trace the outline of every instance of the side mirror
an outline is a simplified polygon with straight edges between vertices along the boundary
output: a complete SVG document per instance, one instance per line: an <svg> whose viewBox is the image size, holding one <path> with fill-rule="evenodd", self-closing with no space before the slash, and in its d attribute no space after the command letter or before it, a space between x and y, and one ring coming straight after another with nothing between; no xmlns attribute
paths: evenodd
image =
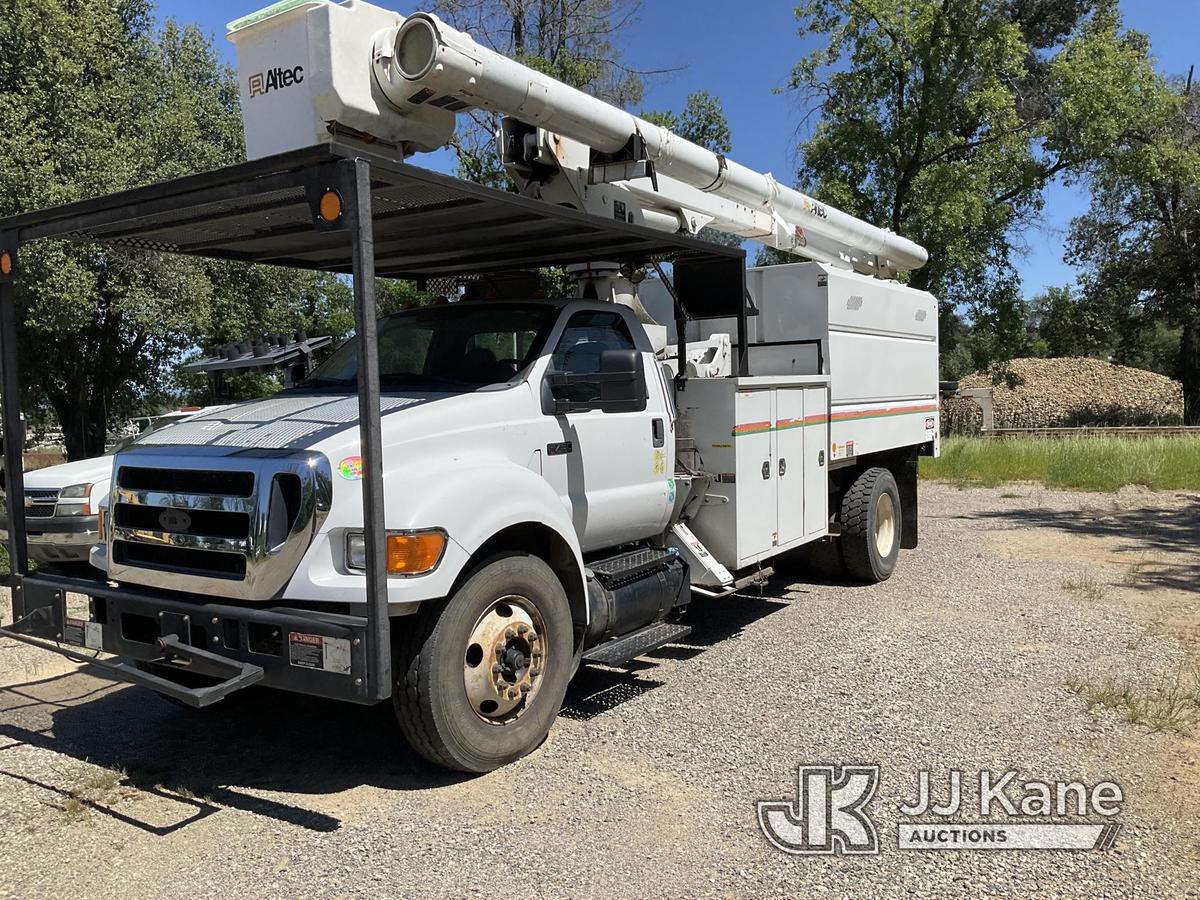
<svg viewBox="0 0 1200 900"><path fill-rule="evenodd" d="M600 357L600 371L596 373L564 373L548 375L554 415L600 410L607 413L644 411L648 397L642 354L635 350L604 350Z"/></svg>

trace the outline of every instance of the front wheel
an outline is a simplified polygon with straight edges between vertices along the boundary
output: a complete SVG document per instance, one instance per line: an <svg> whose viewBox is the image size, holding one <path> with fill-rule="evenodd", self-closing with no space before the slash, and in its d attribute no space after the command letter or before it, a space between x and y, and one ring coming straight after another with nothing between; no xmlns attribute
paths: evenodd
<svg viewBox="0 0 1200 900"><path fill-rule="evenodd" d="M393 697L398 722L410 745L425 758L447 768L474 773L489 771L529 754L542 743L560 709L572 669L574 644L571 615L565 591L553 571L542 560L526 554L499 558L478 569L445 604L421 611L414 620L398 622L395 664L397 681Z"/></svg>
<svg viewBox="0 0 1200 900"><path fill-rule="evenodd" d="M901 509L898 489L894 478L889 470L876 466L859 474L843 496L841 503L841 534L839 540L842 558L849 574L856 579L870 583L878 583L890 578L895 568L901 542Z"/></svg>

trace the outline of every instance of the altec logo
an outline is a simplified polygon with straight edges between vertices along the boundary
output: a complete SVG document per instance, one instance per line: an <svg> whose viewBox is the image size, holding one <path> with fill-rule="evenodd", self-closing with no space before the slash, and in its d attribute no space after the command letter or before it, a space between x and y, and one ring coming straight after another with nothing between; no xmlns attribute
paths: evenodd
<svg viewBox="0 0 1200 900"><path fill-rule="evenodd" d="M289 87L302 83L304 79L304 69L301 65L291 68L277 67L262 73L257 73L249 76L248 82L250 98L266 95L272 91Z"/></svg>

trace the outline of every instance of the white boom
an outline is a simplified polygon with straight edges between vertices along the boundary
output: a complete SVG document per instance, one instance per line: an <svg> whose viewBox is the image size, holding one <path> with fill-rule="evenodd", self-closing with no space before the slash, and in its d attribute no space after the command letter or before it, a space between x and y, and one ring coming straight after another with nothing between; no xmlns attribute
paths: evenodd
<svg viewBox="0 0 1200 900"><path fill-rule="evenodd" d="M456 114L476 107L511 118L499 140L504 161L525 183L525 192L608 216L613 215L606 188L629 208L628 221L668 230L694 233L707 226L820 261L883 276L924 266L929 254L913 241L849 215L625 111L489 49L428 13L401 16L357 0L336 5L312 0L231 28L243 73L251 73L242 86L249 149L256 146L250 103L265 97L263 69L297 85L301 73L309 79L310 99L323 127L338 125L393 143L407 152L436 149L449 141ZM293 44L299 53L307 45L308 68L269 63ZM288 125L268 120L257 126L275 150ZM360 54L370 47L371 81L366 83ZM270 25L270 31L250 41L250 34ZM303 10L307 23L295 18Z"/></svg>

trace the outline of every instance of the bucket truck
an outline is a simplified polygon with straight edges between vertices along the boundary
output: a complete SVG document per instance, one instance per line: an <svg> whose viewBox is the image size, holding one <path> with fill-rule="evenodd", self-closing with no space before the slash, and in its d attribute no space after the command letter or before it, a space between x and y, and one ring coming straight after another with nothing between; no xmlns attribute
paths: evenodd
<svg viewBox="0 0 1200 900"><path fill-rule="evenodd" d="M924 249L492 51L429 13L401 14L361 1L287 0L234 23L249 162L241 167L0 223L0 232L24 239L63 235L157 250L353 272L359 333L293 390L180 423L119 452L92 562L107 578L92 586L26 575L24 617L1 633L34 642L45 636L118 655L111 673L197 707L252 684L368 703L391 698L401 728L416 751L447 768L484 772L528 754L544 739L580 664L618 666L690 634L686 613L694 595L723 599L768 576L778 557L823 546L853 579L883 582L917 539L916 458L939 452L936 300L896 279L927 261ZM448 146L459 116L476 109L502 116L496 146L517 193L475 187L410 165L407 159ZM437 300L375 322L374 272L416 278ZM706 226L790 252L805 262L746 271L742 254L694 238ZM520 269L565 266L577 283L574 296L540 298ZM93 598L91 620L64 625L50 590L81 590Z"/></svg>

